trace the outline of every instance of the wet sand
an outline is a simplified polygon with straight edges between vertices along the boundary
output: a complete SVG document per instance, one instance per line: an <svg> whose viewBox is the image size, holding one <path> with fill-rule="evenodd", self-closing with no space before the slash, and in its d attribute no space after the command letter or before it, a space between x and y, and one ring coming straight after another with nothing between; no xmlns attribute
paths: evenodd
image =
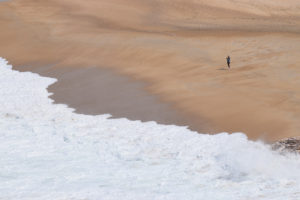
<svg viewBox="0 0 300 200"><path fill-rule="evenodd" d="M56 66L54 63L49 65L37 66L30 65L17 67L18 71L33 71L43 76L58 78L57 82L48 88L49 92L52 93L51 97L57 103L67 104L78 113L94 115L101 114L110 114L114 118L127 118L131 120L150 121L155 121L161 124L175 124L183 126L188 126L193 130L204 130L206 123L202 122L187 115L177 110L176 107L164 102L157 96L146 91L147 85L140 81L134 80L113 70L96 67L68 67Z"/></svg>
<svg viewBox="0 0 300 200"><path fill-rule="evenodd" d="M65 103L76 108L79 112L97 114L109 112L121 117L125 116L133 119L156 120L167 118L166 122L189 125L196 130L207 133L216 133L221 131L234 132L244 132L252 139L260 138L269 141L300 134L300 56L300 3L295 0L282 1L278 0L267 0L263 2L253 2L249 0L240 0L235 2L224 0L220 3L216 0L195 2L182 0L166 1L161 0L153 1L119 0L105 1L53 0L45 1L23 0L14 0L0 4L0 55L8 59L19 70L29 70L58 78L59 82L49 89L54 93L53 98L60 103ZM232 56L232 69L227 70L225 60L226 55ZM95 96L96 90L100 90L99 94L104 94L109 84L110 97L105 99L102 95ZM124 107L119 107L121 100L103 107L103 101L109 102L124 98ZM144 101L151 109L143 110ZM163 108L164 117L156 110ZM133 118L128 115L134 109ZM115 80L114 84L109 83L110 79ZM131 76L130 80L121 75ZM130 107L127 102L134 102ZM63 89L68 88L69 93Z"/></svg>

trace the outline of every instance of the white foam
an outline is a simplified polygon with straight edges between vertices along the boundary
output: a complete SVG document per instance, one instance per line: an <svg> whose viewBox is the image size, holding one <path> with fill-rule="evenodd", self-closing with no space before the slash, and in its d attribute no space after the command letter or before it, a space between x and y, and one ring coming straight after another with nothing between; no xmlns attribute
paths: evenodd
<svg viewBox="0 0 300 200"><path fill-rule="evenodd" d="M224 200L247 199L300 199L300 159L294 156L283 156L271 151L269 146L262 143L249 141L244 134L238 133L230 135L223 133L216 135L197 134L184 127L160 125L154 122L143 123L138 121L130 121L126 119L108 119L109 115L90 116L73 113L73 110L64 105L53 104L46 89L56 79L41 77L36 74L13 71L4 59L0 58L0 195L0 199L47 199L51 200L72 199L89 199L93 200L104 199L165 199L220 199Z"/></svg>

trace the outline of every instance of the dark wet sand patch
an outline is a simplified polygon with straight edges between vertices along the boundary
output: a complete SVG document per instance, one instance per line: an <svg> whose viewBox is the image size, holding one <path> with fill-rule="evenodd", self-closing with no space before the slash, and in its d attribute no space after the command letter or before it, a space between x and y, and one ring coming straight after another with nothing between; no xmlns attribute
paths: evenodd
<svg viewBox="0 0 300 200"><path fill-rule="evenodd" d="M127 118L131 120L151 121L155 121L161 124L187 126L192 130L200 132L204 129L204 122L186 115L175 109L175 107L159 99L159 97L146 91L147 84L140 81L133 80L110 69L95 67L63 67L52 64L42 66L32 66L28 65L24 66L15 67L16 70L23 71L32 71L44 76L57 78L59 80L48 88L49 92L53 93L50 98L54 99L55 103L59 103L66 104L70 107L75 108L76 113L95 115L104 114L111 114L113 118Z"/></svg>

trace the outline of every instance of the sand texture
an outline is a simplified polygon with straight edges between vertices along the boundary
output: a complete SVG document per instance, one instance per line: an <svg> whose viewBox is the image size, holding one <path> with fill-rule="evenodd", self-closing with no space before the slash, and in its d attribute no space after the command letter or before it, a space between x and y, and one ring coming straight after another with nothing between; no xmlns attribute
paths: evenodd
<svg viewBox="0 0 300 200"><path fill-rule="evenodd" d="M300 135L300 1L296 0L234 0L103 0L99 1L93 0L13 0L0 3L0 56L6 58L21 71L23 65L30 66L29 70L41 72L40 67L50 65L55 67L42 69L44 74L60 75L55 70L95 67L115 70L119 73L129 75L135 80L147 82L146 90L173 106L183 115L187 115L191 126L204 133L231 132L244 132L252 139L260 138L268 141ZM69 86L65 78L64 84L53 88L56 98L72 106L74 95L68 95L60 88ZM227 70L225 58L229 54L232 59L232 68ZM89 93L76 97L77 101L88 97ZM74 103L74 107L79 108L88 104ZM95 106L95 102L84 110L90 110ZM92 88L90 93L95 93L96 89ZM196 127L195 119L201 126ZM86 72L86 77L91 76Z"/></svg>

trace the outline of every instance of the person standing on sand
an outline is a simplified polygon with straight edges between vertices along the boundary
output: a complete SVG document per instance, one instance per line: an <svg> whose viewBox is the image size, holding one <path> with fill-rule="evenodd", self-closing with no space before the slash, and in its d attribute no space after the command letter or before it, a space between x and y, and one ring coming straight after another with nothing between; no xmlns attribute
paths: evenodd
<svg viewBox="0 0 300 200"><path fill-rule="evenodd" d="M228 57L226 58L228 67L230 70L230 64L231 60L230 62L230 56L226 56Z"/></svg>

